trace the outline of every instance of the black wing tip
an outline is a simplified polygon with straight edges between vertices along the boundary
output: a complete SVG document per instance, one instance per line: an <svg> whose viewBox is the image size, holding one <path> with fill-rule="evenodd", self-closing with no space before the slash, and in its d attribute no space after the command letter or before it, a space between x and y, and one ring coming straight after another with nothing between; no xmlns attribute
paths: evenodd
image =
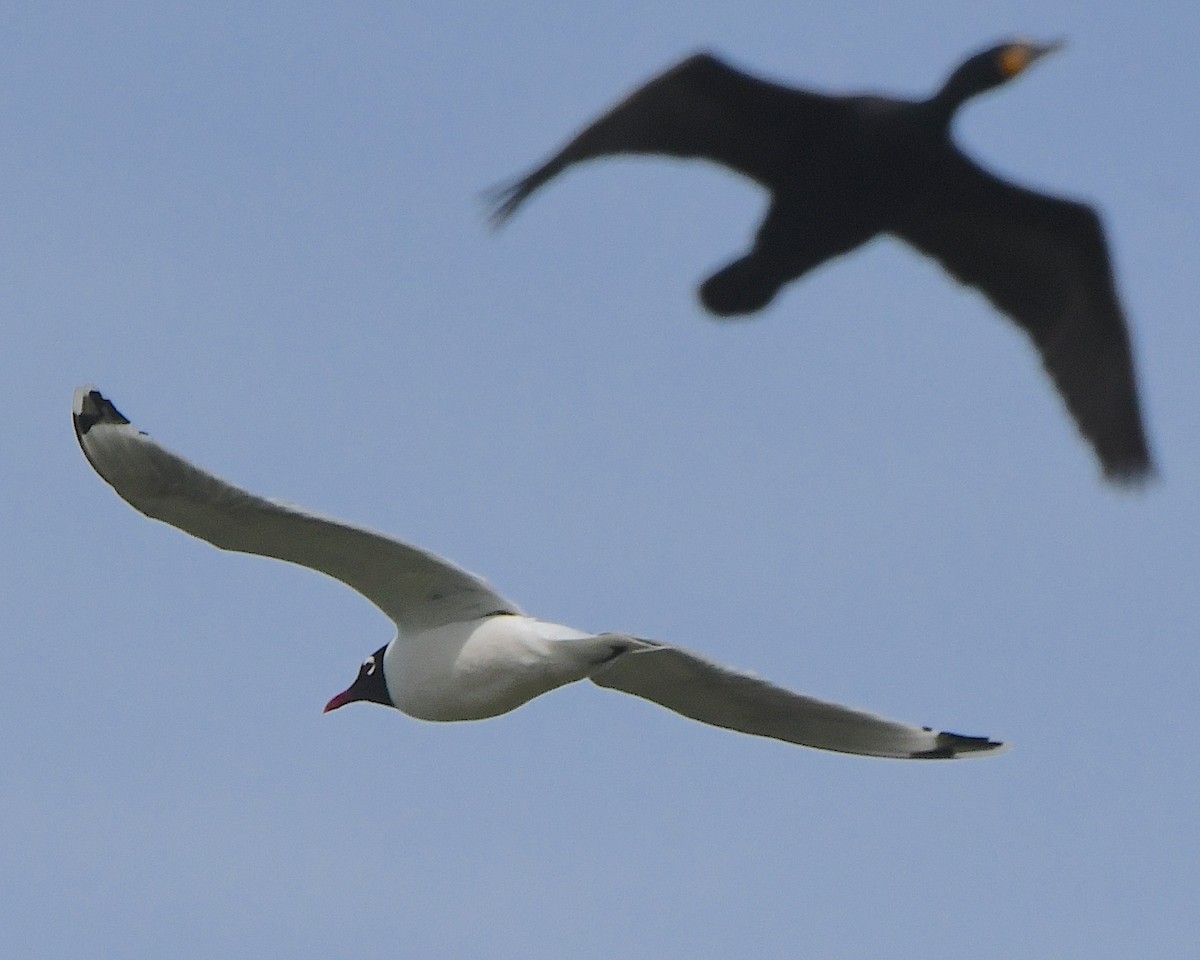
<svg viewBox="0 0 1200 960"><path fill-rule="evenodd" d="M1117 488L1132 491L1142 490L1157 480L1159 476L1156 466L1144 451L1134 456L1104 463L1102 468L1105 481Z"/></svg>
<svg viewBox="0 0 1200 960"><path fill-rule="evenodd" d="M913 752L909 755L911 759L953 759L962 756L979 755L1003 752L1010 749L1010 745L1000 741L995 741L983 736L970 736L940 731L937 735L937 746L929 750Z"/></svg>
<svg viewBox="0 0 1200 960"><path fill-rule="evenodd" d="M97 424L106 424L125 425L131 422L91 384L76 389L73 408L73 421L77 436L80 440Z"/></svg>
<svg viewBox="0 0 1200 960"><path fill-rule="evenodd" d="M523 177L488 188L482 192L481 199L488 208L487 219L492 229L497 230L504 226L513 216L534 188L530 184L530 177Z"/></svg>

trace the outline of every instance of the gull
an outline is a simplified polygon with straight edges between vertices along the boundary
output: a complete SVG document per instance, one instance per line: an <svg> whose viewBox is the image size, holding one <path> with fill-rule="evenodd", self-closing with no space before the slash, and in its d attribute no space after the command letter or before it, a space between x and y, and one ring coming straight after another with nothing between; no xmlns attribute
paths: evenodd
<svg viewBox="0 0 1200 960"><path fill-rule="evenodd" d="M84 386L74 393L73 420L77 439L90 465L134 509L226 550L279 559L318 571L360 592L395 623L396 636L362 662L353 685L327 702L326 713L358 700L380 704L427 722L478 720L504 714L553 689L585 678L600 686L632 694L709 725L825 750L886 758L943 759L1000 752L1007 745L984 737L966 736L897 722L795 693L677 647L621 633L593 634L528 616L481 578L427 551L394 538L251 494L197 467L142 433L92 386Z"/></svg>

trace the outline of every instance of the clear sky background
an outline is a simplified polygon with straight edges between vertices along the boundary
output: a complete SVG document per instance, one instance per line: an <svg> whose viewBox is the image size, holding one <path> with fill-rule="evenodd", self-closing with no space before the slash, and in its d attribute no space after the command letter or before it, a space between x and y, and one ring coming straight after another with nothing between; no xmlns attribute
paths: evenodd
<svg viewBox="0 0 1200 960"><path fill-rule="evenodd" d="M1149 958L1193 956L1200 937L1198 558L1200 454L1196 12L1192 3L899 3L640 2L33 3L13 1L0 14L0 299L4 314L0 597L0 940L11 957L830 958ZM695 284L744 249L763 208L759 190L718 168L659 159L599 162L555 181L500 234L487 229L479 192L528 168L632 87L699 47L795 85L926 95L964 55L1011 34L1068 39L1066 50L963 112L956 137L980 162L1027 185L1095 201L1103 211L1135 340L1145 409L1163 476L1139 496L1107 488L1026 341L981 300L899 243L882 240L792 286L756 321L720 326L697 308ZM352 591L300 568L221 552L133 512L87 467L70 430L71 391L93 381L138 425L186 456L250 489L400 536L457 560L543 619L677 642L800 690L910 721L1012 741L1009 755L955 764L907 764L823 754L701 726L629 697L578 684L485 724L429 725L368 705L320 714L392 626Z"/></svg>

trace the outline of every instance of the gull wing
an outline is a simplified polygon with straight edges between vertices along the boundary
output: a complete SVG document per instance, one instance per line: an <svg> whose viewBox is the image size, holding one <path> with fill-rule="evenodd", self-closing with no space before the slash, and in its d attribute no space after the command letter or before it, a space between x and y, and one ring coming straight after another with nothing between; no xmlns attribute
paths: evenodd
<svg viewBox="0 0 1200 960"><path fill-rule="evenodd" d="M1092 444L1108 480L1137 483L1154 473L1139 406L1129 333L1115 287L1110 258L1099 216L1091 207L1024 189L990 174L956 150L951 152L933 185L903 207L891 231L936 260L956 279L977 289L1030 336L1081 434Z"/></svg>
<svg viewBox="0 0 1200 960"><path fill-rule="evenodd" d="M135 428L104 396L89 386L75 391L73 424L81 449L95 470L125 500L143 514L176 527L221 549L269 557L308 567L340 581L362 594L394 621L401 632L412 633L497 612L519 613L519 608L495 592L486 581L429 552L381 534L324 517L244 491L186 461Z"/></svg>
<svg viewBox="0 0 1200 960"><path fill-rule="evenodd" d="M901 723L839 705L801 695L676 647L658 645L621 654L591 674L590 679L596 684L646 699L700 722L740 732L825 750L868 756L904 759L942 759L1007 750L1007 745L984 737L964 736Z"/></svg>

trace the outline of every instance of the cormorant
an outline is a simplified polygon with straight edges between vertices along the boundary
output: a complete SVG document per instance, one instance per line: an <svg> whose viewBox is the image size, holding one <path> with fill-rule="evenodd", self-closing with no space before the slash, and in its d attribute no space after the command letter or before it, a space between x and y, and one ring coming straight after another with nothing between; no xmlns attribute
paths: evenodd
<svg viewBox="0 0 1200 960"><path fill-rule="evenodd" d="M785 87L750 76L705 53L693 55L641 87L585 129L539 168L494 193L493 223L503 224L536 189L576 162L613 154L660 154L708 159L745 175L770 191L770 205L750 251L715 273L698 288L704 307L718 316L748 314L766 307L784 285L829 259L851 251L882 232L897 236L938 261L958 281L975 287L1030 335L1084 437L1094 446L1108 480L1137 482L1154 472L1139 410L1131 348L1099 216L1090 206L1020 188L982 169L954 145L949 130L956 111L970 98L1004 83L1062 44L1010 40L969 57L929 99L914 101L867 95L836 96Z"/></svg>

